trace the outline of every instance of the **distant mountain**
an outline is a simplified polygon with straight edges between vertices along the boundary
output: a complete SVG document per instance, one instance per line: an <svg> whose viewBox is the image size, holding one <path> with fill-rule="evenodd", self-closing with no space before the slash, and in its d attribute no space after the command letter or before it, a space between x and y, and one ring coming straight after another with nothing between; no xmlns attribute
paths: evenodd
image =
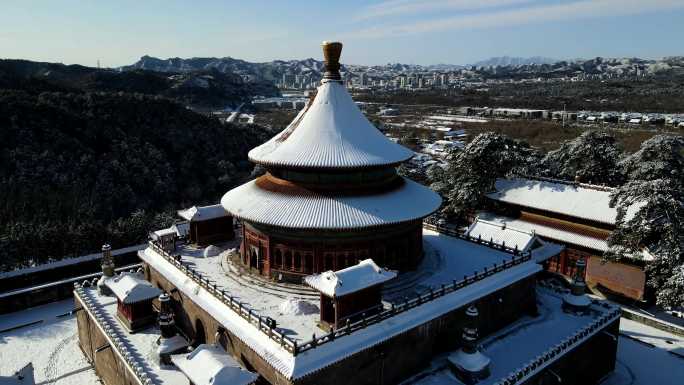
<svg viewBox="0 0 684 385"><path fill-rule="evenodd" d="M253 168L247 160L247 151L270 137L266 131L255 126L233 126L192 111L184 106L167 99L154 96L128 93L43 92L37 93L20 90L0 89L0 203L3 209L0 218L0 271L94 252L106 241L116 248L144 242L150 229L163 228L173 222L173 209L216 201L224 192L244 181Z"/></svg>
<svg viewBox="0 0 684 385"><path fill-rule="evenodd" d="M543 77L576 77L582 79L631 78L649 76L679 76L684 74L684 57L677 56L660 59L618 58L607 58L597 57L589 60L579 59L572 61L556 61L552 63L491 66L478 66L477 73L486 78L520 78Z"/></svg>
<svg viewBox="0 0 684 385"><path fill-rule="evenodd" d="M559 60L539 56L529 57L518 57L502 56L500 57L494 57L471 64L477 67L487 67L491 66L495 67L500 66L498 67L514 66L529 65L552 64Z"/></svg>
<svg viewBox="0 0 684 385"><path fill-rule="evenodd" d="M468 66L446 64L426 65L395 63L371 66L349 64L341 66L343 75L354 78L364 73L372 77L388 79L403 74L439 72L460 72L464 75L498 79L513 78L535 78L576 77L582 79L625 78L660 74L678 73L683 69L684 57L676 56L655 60L632 58L603 58L568 60L557 60L545 57L518 57L500 56L477 62ZM148 71L163 73L185 74L208 71L239 76L249 84L266 83L272 84L281 82L286 74L298 76L301 82L314 85L321 78L324 70L323 62L312 58L300 60L279 60L268 62L255 63L229 57L219 58L177 58L161 59L148 56L144 56L134 64L119 68L123 72ZM292 77L288 82L293 82Z"/></svg>
<svg viewBox="0 0 684 385"><path fill-rule="evenodd" d="M268 96L278 95L279 91L269 82L256 81L247 83L241 76L211 68L170 73L165 73L143 69L128 71L95 68L76 65L65 65L57 63L36 62L24 60L0 60L0 88L34 91L98 91L136 93L163 96L187 105L202 107L224 107L228 105L234 105L251 100L255 95Z"/></svg>
<svg viewBox="0 0 684 385"><path fill-rule="evenodd" d="M191 58L187 59L177 58L161 59L145 55L132 65L121 67L122 71L141 70L148 70L162 72L171 72L182 73L203 70L216 70L222 73L230 73L242 76L258 81L267 81L272 82L282 79L284 74L303 75L309 75L313 77L320 77L325 68L323 62L311 58L299 60L277 61L257 63L229 57L217 58ZM342 72L346 70L343 65Z"/></svg>

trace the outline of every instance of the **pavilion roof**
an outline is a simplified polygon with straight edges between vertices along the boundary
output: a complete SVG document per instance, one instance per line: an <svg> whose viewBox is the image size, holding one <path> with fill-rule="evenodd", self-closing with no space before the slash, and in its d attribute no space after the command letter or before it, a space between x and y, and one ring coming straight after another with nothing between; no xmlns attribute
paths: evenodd
<svg viewBox="0 0 684 385"><path fill-rule="evenodd" d="M302 189L295 192L273 191L260 188L254 180L227 192L221 200L223 207L235 217L256 223L280 227L304 229L351 229L396 224L424 218L438 209L441 203L441 197L430 189L406 178L399 187L389 191L365 195L346 195L326 194L306 189Z"/></svg>
<svg viewBox="0 0 684 385"><path fill-rule="evenodd" d="M161 294L161 290L153 286L148 282L141 278L137 274L131 273L124 273L120 275L106 280L105 282L106 286L110 288L117 299L126 304L131 304L155 298Z"/></svg>
<svg viewBox="0 0 684 385"><path fill-rule="evenodd" d="M193 206L189 208L181 210L177 212L179 216L187 220L192 222L196 222L219 218L221 217L230 216L223 208L219 203L214 205L206 206Z"/></svg>
<svg viewBox="0 0 684 385"><path fill-rule="evenodd" d="M314 100L309 102L288 127L267 142L249 151L249 160L268 166L300 168L351 169L378 166L393 165L410 159L413 155L412 151L390 140L369 122L348 93L344 85L336 81L326 81L319 87Z"/></svg>
<svg viewBox="0 0 684 385"><path fill-rule="evenodd" d="M304 277L305 283L327 296L332 298L345 296L373 286L379 285L396 277L396 273L379 267L372 259L366 259L361 261L356 265L337 271L329 271Z"/></svg>
<svg viewBox="0 0 684 385"><path fill-rule="evenodd" d="M243 368L225 351L215 345L201 344L192 352L188 354L171 355L171 360L188 378L193 384L200 385L246 385L254 383L257 379L258 375Z"/></svg>

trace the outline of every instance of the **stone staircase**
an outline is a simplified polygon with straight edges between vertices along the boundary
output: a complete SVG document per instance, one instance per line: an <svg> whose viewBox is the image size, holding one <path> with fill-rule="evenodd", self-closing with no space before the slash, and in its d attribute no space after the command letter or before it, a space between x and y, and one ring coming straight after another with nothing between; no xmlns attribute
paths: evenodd
<svg viewBox="0 0 684 385"><path fill-rule="evenodd" d="M306 300L319 300L319 293L307 286L274 282L260 276L248 272L228 257L221 261L221 266L226 276L243 286L247 287L266 294L278 296L283 298L288 297L293 297Z"/></svg>

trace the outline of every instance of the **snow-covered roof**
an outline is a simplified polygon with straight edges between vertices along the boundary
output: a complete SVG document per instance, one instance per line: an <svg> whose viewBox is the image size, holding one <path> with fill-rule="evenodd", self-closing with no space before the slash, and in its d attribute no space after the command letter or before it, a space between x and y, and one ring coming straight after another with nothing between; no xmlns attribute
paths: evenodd
<svg viewBox="0 0 684 385"><path fill-rule="evenodd" d="M189 231L189 222L183 222L181 223L177 223L172 226L172 228L176 231L176 235L180 237L183 237L188 235Z"/></svg>
<svg viewBox="0 0 684 385"><path fill-rule="evenodd" d="M499 179L495 182L495 192L487 194L489 198L503 202L518 205L597 222L614 225L616 220L617 210L609 206L611 190L607 188L593 188L578 184L556 182L519 178ZM628 209L627 217L632 216L640 206L636 204Z"/></svg>
<svg viewBox="0 0 684 385"><path fill-rule="evenodd" d="M534 260L539 263L543 262L553 257L558 255L566 248L564 245L551 242L543 242L541 247L536 248L531 251L531 255Z"/></svg>
<svg viewBox="0 0 684 385"><path fill-rule="evenodd" d="M308 285L320 292L329 297L341 297L374 286L379 285L396 277L396 273L379 267L372 259L366 259L361 261L356 265L337 271L328 271L318 274L307 276L304 280Z"/></svg>
<svg viewBox="0 0 684 385"><path fill-rule="evenodd" d="M391 191L372 195L356 196L343 195L339 196L325 194L303 189L296 193L288 193L272 191L258 187L254 181L249 182L227 192L221 200L223 207L234 216L252 222L290 228L311 229L349 229L394 224L419 219L429 215L439 208L442 200L438 194L426 187L404 178L404 183L399 187Z"/></svg>
<svg viewBox="0 0 684 385"><path fill-rule="evenodd" d="M367 120L342 84L334 81L323 83L318 89L315 99L302 110L288 127L265 143L251 150L248 155L251 161L265 165L305 168L357 168L397 164L410 158L414 154L410 150L389 140Z"/></svg>
<svg viewBox="0 0 684 385"><path fill-rule="evenodd" d="M532 246L536 237L533 231L520 229L513 227L507 226L506 223L488 221L478 217L466 231L466 235L488 241L490 240L498 244L504 244L509 247L513 248L517 247L521 251L525 252Z"/></svg>
<svg viewBox="0 0 684 385"><path fill-rule="evenodd" d="M501 223L506 223L507 226L511 226L522 230L533 231L538 235L542 237L562 242L595 250L600 252L604 252L608 250L608 246L606 240L565 230L561 228L530 222L519 219L515 219L496 215L488 213L480 213L480 217L490 221Z"/></svg>
<svg viewBox="0 0 684 385"><path fill-rule="evenodd" d="M496 220L497 216L492 220L487 220L479 216L468 229L465 234L475 238L479 238L499 244L504 244L509 247L516 247L523 252L530 252L535 261L540 262L559 254L566 247L558 244L541 240L536 234L534 229L524 228L520 228L512 226L504 220Z"/></svg>
<svg viewBox="0 0 684 385"><path fill-rule="evenodd" d="M110 288L118 300L119 300L125 304L130 304L155 298L161 294L161 290L153 286L148 282L141 278L136 274L124 273L120 275L106 280L105 285Z"/></svg>
<svg viewBox="0 0 684 385"><path fill-rule="evenodd" d="M169 228L157 230L152 232L150 235L152 239L156 240L163 237L171 235L177 235L176 231L173 227L169 227Z"/></svg>
<svg viewBox="0 0 684 385"><path fill-rule="evenodd" d="M201 344L192 352L188 354L171 355L171 360L188 378L194 385L245 385L254 383L258 377L258 375L244 369L225 351L215 345Z"/></svg>
<svg viewBox="0 0 684 385"><path fill-rule="evenodd" d="M177 212L179 216L189 221L195 222L213 219L228 216L228 215L220 204L205 206L197 207L199 206L194 206L187 209L181 210Z"/></svg>

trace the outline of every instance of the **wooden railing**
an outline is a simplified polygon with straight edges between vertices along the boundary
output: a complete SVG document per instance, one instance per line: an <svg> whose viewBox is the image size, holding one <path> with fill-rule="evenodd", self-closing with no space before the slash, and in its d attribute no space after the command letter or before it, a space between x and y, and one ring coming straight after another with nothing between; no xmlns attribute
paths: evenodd
<svg viewBox="0 0 684 385"><path fill-rule="evenodd" d="M150 246L154 251L183 272L191 279L226 305L234 312L250 323L293 355L298 354L385 320L489 277L495 274L523 263L531 259L530 253L523 253L516 247L512 248L505 245L468 236L452 230L430 224L423 224L424 228L472 242L500 251L511 254L511 259L492 264L492 267L475 272L471 275L464 275L462 279L455 279L447 284L442 284L438 289L431 289L427 292L368 315L362 315L361 319L355 322L349 322L343 327L320 336L314 334L310 340L300 343L276 330L276 320L261 315L241 302L190 266L183 263L180 258L169 253L150 240Z"/></svg>
<svg viewBox="0 0 684 385"><path fill-rule="evenodd" d="M259 315L257 312L238 300L223 289L218 287L216 283L212 283L212 281L190 266L183 263L179 256L175 256L164 250L155 243L150 240L150 246L154 251L176 267L196 283L232 310L236 314L258 328L263 333L293 355L297 355L298 349L297 342L277 330L275 320L269 317Z"/></svg>
<svg viewBox="0 0 684 385"><path fill-rule="evenodd" d="M523 365L504 378L495 383L495 385L512 385L524 383L526 379L542 370L568 351L573 349L588 339L621 316L621 312L620 307L603 302L592 300L592 305L604 308L598 311L603 312L592 323L581 329ZM617 339L617 336L612 337Z"/></svg>
<svg viewBox="0 0 684 385"><path fill-rule="evenodd" d="M517 255L522 254L522 251L518 249L517 244L512 247L506 245L505 242L498 244L491 239L487 240L480 237L474 237L455 230L454 229L423 222L423 228L434 231L457 238L484 246L507 253Z"/></svg>
<svg viewBox="0 0 684 385"><path fill-rule="evenodd" d="M443 284L438 289L429 289L428 292L421 294L397 304L393 304L379 312L372 314L352 323L348 322L344 327L332 331L319 337L314 336L311 340L300 344L298 347L298 352L302 352L314 348L318 346L385 320L397 315L473 284L493 275L530 260L529 252L518 256L514 256L509 260L504 261L499 264L493 264L491 268L486 268L470 276L466 275L463 279L457 280L454 279L451 283Z"/></svg>

